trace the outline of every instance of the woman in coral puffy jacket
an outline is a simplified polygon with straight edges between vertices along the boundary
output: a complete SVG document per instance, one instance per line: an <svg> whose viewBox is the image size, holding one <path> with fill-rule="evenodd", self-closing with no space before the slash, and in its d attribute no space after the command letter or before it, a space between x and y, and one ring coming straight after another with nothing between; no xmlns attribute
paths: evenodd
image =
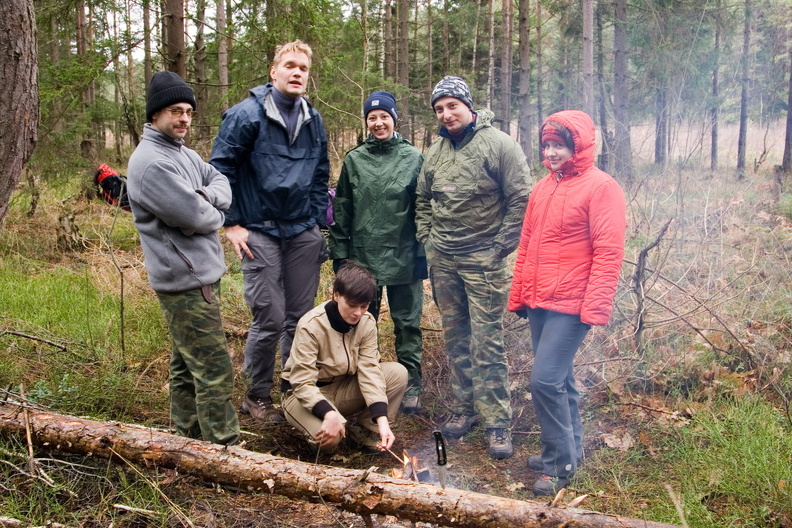
<svg viewBox="0 0 792 528"><path fill-rule="evenodd" d="M551 171L532 189L523 225L509 300L508 309L529 320L535 357L531 378L531 392L541 430L542 455L529 457L528 466L544 474L533 486L534 495L552 495L566 485L582 456L582 426L579 408L579 394L574 380L573 363L575 355L592 325L605 325L609 320L623 257L626 225L626 205L622 189L612 177L595 167L595 131L593 122L585 112L563 111L549 116L539 131L546 165Z"/></svg>

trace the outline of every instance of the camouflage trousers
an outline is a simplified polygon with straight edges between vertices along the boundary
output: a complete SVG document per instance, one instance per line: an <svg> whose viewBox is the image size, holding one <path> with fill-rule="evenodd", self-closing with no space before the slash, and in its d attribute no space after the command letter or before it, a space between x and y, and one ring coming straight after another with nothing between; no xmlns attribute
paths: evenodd
<svg viewBox="0 0 792 528"><path fill-rule="evenodd" d="M201 289L175 293L156 292L170 331L172 342L169 385L171 417L178 435L226 445L236 443L241 435L238 419L232 400L233 384L233 369L221 320L218 282L211 286L210 303L206 300Z"/></svg>
<svg viewBox="0 0 792 528"><path fill-rule="evenodd" d="M499 259L489 250L458 256L427 249L433 294L441 316L446 352L451 363L451 387L454 400L452 411L459 414L470 415L478 414L486 428L510 428L512 415L508 374L508 362L503 344L502 325L510 283L510 271L503 259Z"/></svg>

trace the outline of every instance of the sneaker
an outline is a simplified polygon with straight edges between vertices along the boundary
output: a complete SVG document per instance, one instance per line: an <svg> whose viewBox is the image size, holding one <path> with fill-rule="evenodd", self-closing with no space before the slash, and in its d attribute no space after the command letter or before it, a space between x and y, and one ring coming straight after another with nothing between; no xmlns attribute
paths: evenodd
<svg viewBox="0 0 792 528"><path fill-rule="evenodd" d="M505 428L489 428L486 430L489 445L488 450L489 453L492 458L497 460L509 458L513 455L513 448L510 430Z"/></svg>
<svg viewBox="0 0 792 528"><path fill-rule="evenodd" d="M556 495L558 491L567 486L568 480L569 479L547 475L543 475L542 478L537 480L534 484L532 490L534 495L539 496L552 496Z"/></svg>
<svg viewBox="0 0 792 528"><path fill-rule="evenodd" d="M241 405L241 412L248 414L256 421L264 423L283 423L285 420L280 411L275 407L270 399L259 399L246 396Z"/></svg>
<svg viewBox="0 0 792 528"><path fill-rule="evenodd" d="M443 434L453 438L458 438L464 435L471 430L471 428L479 423L479 418L475 415L469 415L457 414L455 413L444 423L441 429Z"/></svg>
<svg viewBox="0 0 792 528"><path fill-rule="evenodd" d="M363 450L365 452L371 454L380 454L384 452L379 449L380 441L379 435L368 429L356 423L346 425L346 438Z"/></svg>
<svg viewBox="0 0 792 528"><path fill-rule="evenodd" d="M417 412L421 410L421 406L418 394L412 395L408 394L403 397L402 403L402 411L406 414L412 414Z"/></svg>

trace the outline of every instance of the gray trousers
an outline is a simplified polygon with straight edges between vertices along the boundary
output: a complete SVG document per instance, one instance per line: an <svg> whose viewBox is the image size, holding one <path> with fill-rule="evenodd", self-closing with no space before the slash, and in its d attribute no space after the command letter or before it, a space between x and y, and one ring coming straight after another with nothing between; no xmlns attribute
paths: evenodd
<svg viewBox="0 0 792 528"><path fill-rule="evenodd" d="M590 325L581 322L579 316L540 309L529 309L527 310L532 336L532 344L535 356L530 382L532 398L540 426L543 468L544 474L565 478L574 473L578 461L582 456L582 441L583 431L579 405L580 396L575 383L573 362L577 351L590 329Z"/></svg>
<svg viewBox="0 0 792 528"><path fill-rule="evenodd" d="M255 231L250 230L247 244L255 258L243 257L241 268L244 276L245 300L251 310L252 318L245 349L244 370L250 381L248 396L258 399L269 399L273 381L278 344L280 344L281 366L287 361L298 320L313 307L318 287L321 262L326 258L326 242L318 226L314 226L291 239L283 240Z"/></svg>

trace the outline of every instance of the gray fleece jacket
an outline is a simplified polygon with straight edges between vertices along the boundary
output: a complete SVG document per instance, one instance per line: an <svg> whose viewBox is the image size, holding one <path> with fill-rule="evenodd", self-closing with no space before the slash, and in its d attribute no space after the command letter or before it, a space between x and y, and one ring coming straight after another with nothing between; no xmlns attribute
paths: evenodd
<svg viewBox="0 0 792 528"><path fill-rule="evenodd" d="M197 153L183 145L183 141L173 139L146 123L143 132L142 139L130 158L128 166L128 192L135 225L139 232L150 284L155 291L170 293L187 291L217 282L226 270L221 242L217 231L224 223L224 213L231 205L231 189L226 177L202 159Z"/></svg>

